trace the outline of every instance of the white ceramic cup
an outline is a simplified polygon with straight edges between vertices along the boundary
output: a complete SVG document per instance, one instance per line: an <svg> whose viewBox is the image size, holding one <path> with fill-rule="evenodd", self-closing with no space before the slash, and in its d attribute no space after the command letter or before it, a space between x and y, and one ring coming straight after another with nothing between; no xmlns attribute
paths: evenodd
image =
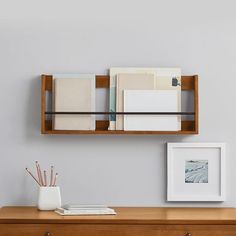
<svg viewBox="0 0 236 236"><path fill-rule="evenodd" d="M38 209L41 210L54 210L57 208L61 207L61 198L60 189L58 186L54 187L43 187L43 186L39 188L38 205Z"/></svg>

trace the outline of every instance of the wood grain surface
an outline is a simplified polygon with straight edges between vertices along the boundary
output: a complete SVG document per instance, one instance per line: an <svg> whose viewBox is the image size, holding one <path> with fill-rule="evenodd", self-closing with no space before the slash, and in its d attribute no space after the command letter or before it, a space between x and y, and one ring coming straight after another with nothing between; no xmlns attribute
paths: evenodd
<svg viewBox="0 0 236 236"><path fill-rule="evenodd" d="M34 207L4 207L0 209L0 223L70 223L86 223L95 224L99 223L108 224L207 224L236 224L236 209L232 208L166 208L144 207L114 207L114 208L118 215L86 216L61 216L51 211L39 211Z"/></svg>

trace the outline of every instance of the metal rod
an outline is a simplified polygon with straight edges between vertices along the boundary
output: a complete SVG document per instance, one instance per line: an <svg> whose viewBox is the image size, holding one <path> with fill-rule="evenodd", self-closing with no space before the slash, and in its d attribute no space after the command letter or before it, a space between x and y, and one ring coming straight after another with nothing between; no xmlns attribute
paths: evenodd
<svg viewBox="0 0 236 236"><path fill-rule="evenodd" d="M51 115L57 114L60 115L195 115L195 112L48 112L48 111L44 114Z"/></svg>

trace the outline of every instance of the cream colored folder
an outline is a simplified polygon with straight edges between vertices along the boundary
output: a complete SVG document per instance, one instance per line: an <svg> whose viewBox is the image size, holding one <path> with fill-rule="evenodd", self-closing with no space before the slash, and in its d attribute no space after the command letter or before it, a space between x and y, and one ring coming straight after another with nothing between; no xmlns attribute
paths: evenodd
<svg viewBox="0 0 236 236"><path fill-rule="evenodd" d="M155 78L153 74L119 74L117 75L116 94L116 111L119 112L123 112L124 110L124 90L150 90L155 89ZM124 130L124 116L122 115L117 115L116 120L116 130Z"/></svg>
<svg viewBox="0 0 236 236"><path fill-rule="evenodd" d="M53 85L54 89L54 111L63 112L91 112L95 111L95 75L54 75L54 81ZM95 130L95 115L62 115L58 114L54 116L53 123L53 128L56 130Z"/></svg>

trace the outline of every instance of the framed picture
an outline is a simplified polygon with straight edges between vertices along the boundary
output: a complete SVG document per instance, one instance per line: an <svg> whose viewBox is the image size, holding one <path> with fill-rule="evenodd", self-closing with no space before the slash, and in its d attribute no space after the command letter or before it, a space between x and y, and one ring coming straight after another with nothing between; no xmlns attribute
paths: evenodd
<svg viewBox="0 0 236 236"><path fill-rule="evenodd" d="M224 201L225 199L225 143L167 143L167 201Z"/></svg>

